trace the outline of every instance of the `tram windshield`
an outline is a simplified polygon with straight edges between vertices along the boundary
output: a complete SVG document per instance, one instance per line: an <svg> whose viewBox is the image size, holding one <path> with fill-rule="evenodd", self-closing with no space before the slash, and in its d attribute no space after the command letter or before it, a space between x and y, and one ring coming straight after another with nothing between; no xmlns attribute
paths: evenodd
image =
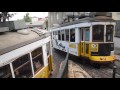
<svg viewBox="0 0 120 90"><path fill-rule="evenodd" d="M92 32L93 34L93 42L103 42L104 40L104 25L94 25L93 28Z"/></svg>
<svg viewBox="0 0 120 90"><path fill-rule="evenodd" d="M107 25L106 28L106 42L112 41L111 42L113 41L113 34L114 26L112 25Z"/></svg>

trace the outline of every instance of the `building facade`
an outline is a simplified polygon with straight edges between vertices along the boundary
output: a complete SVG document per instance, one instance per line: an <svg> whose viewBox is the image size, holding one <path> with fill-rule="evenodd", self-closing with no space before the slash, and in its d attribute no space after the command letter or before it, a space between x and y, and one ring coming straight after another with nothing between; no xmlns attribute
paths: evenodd
<svg viewBox="0 0 120 90"><path fill-rule="evenodd" d="M115 36L120 37L120 12L112 12L112 17L115 21L116 19L116 25L115 32Z"/></svg>
<svg viewBox="0 0 120 90"><path fill-rule="evenodd" d="M65 22L71 22L74 20L78 19L78 17L87 16L92 16L94 14L96 15L99 14L103 15L109 12L49 12L48 15L48 29L53 28L51 27L59 26L57 25L61 24ZM69 17L70 17L72 17L68 19L68 21L65 19ZM73 20L73 15L75 17ZM65 21L65 20L66 20L67 21Z"/></svg>
<svg viewBox="0 0 120 90"><path fill-rule="evenodd" d="M48 15L48 28L51 28L60 24L63 23L64 20L67 16L72 15L80 15L85 12L49 12Z"/></svg>

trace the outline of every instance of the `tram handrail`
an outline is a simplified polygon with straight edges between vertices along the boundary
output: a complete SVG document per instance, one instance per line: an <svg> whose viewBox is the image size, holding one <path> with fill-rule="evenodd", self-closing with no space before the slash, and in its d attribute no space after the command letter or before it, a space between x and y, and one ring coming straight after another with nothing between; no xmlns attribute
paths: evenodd
<svg viewBox="0 0 120 90"><path fill-rule="evenodd" d="M68 72L68 61L69 53L68 51L65 59L61 66L57 77L55 78L67 78Z"/></svg>

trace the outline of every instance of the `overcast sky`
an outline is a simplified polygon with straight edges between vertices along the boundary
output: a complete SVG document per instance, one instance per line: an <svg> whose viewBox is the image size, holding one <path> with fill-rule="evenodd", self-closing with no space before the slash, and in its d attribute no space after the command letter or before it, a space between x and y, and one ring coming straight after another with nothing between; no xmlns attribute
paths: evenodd
<svg viewBox="0 0 120 90"><path fill-rule="evenodd" d="M43 18L47 16L48 16L48 12L29 12L28 11L30 17L34 17L34 16L38 17ZM12 20L23 19L24 15L28 12L9 12L10 13L16 13L16 15L9 19Z"/></svg>

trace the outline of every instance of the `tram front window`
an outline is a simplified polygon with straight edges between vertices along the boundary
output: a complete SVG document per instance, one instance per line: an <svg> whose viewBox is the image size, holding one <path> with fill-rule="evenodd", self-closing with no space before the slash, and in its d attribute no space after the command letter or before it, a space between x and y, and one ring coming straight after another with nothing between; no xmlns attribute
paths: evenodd
<svg viewBox="0 0 120 90"><path fill-rule="evenodd" d="M31 65L30 61L30 57L29 54L27 54L19 58L14 61L13 62L13 69L15 74L15 78L29 78L33 76L32 73Z"/></svg>
<svg viewBox="0 0 120 90"><path fill-rule="evenodd" d="M10 65L6 65L2 67L0 67L0 78L12 78L11 70L10 69Z"/></svg>
<svg viewBox="0 0 120 90"><path fill-rule="evenodd" d="M106 42L112 41L111 42L113 41L113 34L114 26L112 25L107 25L106 28Z"/></svg>
<svg viewBox="0 0 120 90"><path fill-rule="evenodd" d="M93 28L93 32L92 30L93 36L93 42L103 42L104 40L104 25L94 25Z"/></svg>

